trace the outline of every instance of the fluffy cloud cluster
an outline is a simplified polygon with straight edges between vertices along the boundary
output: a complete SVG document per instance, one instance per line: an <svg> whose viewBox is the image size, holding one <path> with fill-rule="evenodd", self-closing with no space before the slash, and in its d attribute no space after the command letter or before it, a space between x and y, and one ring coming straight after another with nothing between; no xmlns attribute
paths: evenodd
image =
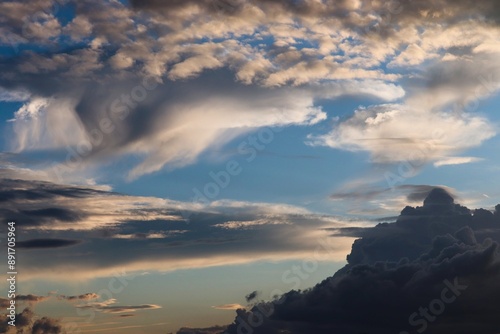
<svg viewBox="0 0 500 334"><path fill-rule="evenodd" d="M54 318L46 317L36 318L34 312L30 308L26 308L21 312L16 315L16 326L11 326L7 323L10 319L4 314L0 314L0 332L8 334L20 333L43 334L47 333L56 334L63 334L63 328L59 320Z"/></svg>
<svg viewBox="0 0 500 334"><path fill-rule="evenodd" d="M370 96L389 102L407 97L402 105L376 106L356 114L329 135L317 137L314 143L342 149L368 151L375 160L404 160L399 153L410 145L400 137L414 122L430 117L434 122L425 132L451 125L439 152L456 153L479 144L496 133L481 116L465 115L464 120L445 112L452 105L467 113L478 99L492 94L499 89L497 40L500 35L498 24L498 3L484 0L479 7L469 1L435 1L424 3L412 1L249 1L227 0L188 1L132 1L130 8L118 1L80 1L76 3L46 0L36 6L10 1L2 3L0 21L4 23L3 43L16 48L36 41L45 52L30 50L5 58L1 65L0 86L2 99L27 101L12 122L14 134L13 149L20 150L61 149L72 160L80 160L64 173L75 173L112 157L135 155L143 159L127 174L130 179L168 167L177 168L195 162L203 152L222 146L256 128L315 124L327 117L317 102L343 95ZM365 113L378 113L377 124L362 123L373 117ZM63 17L68 9L73 8L73 17ZM456 136L462 131L468 135L464 140ZM390 147L389 151L381 153L381 147ZM58 43L68 47L57 48Z"/></svg>
<svg viewBox="0 0 500 334"><path fill-rule="evenodd" d="M442 112L431 112L427 109L410 109L401 105L385 104L356 110L353 116L336 124L331 132L325 135L310 138L310 145L323 145L335 148L352 151L365 151L370 153L371 160L376 163L390 163L402 161L414 162L420 166L429 161L435 161L439 165L446 163L445 158L479 145L497 134L494 126L490 124L488 120L478 115L466 114L459 115ZM450 161L455 164L472 162L473 158L458 160Z"/></svg>
<svg viewBox="0 0 500 334"><path fill-rule="evenodd" d="M500 276L500 254L497 247L500 237L500 206L493 212L483 209L471 210L456 203L444 189L436 188L429 193L421 207L406 207L394 223L382 223L372 228L350 228L331 231L345 235L361 237L354 243L346 266L314 287L303 291L291 291L273 301L255 303L251 310L238 310L235 320L224 333L288 333L293 334L342 332L355 334L364 333L421 333L425 331L444 333L471 333L491 334L499 332L500 324L497 316L499 309L497 301L500 296L500 290L497 283Z"/></svg>

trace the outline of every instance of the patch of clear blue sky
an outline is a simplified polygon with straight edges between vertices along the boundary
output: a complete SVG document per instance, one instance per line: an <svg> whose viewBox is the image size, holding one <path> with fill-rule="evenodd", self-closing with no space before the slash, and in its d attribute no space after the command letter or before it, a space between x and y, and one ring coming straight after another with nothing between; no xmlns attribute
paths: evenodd
<svg viewBox="0 0 500 334"><path fill-rule="evenodd" d="M374 101L349 98L322 103L323 108L329 115L327 120L313 126L291 126L274 133L274 139L268 144L260 143L264 147L251 162L251 154L240 154L237 147L244 142L249 142L248 136L257 137L262 130L258 129L248 135L244 135L236 139L217 152L211 151L201 156L195 164L171 171L167 169L153 174L144 176L130 183L122 182L118 176L111 182L116 191L140 195L150 195L186 201L190 201L195 196L194 187L203 193L206 183L215 182L209 174L224 171L227 161L236 160L243 170L240 174L232 177L227 187L220 189L220 193L212 200L223 199L230 199L250 201L279 202L315 207L314 201L321 202L337 187L356 174L362 174L367 165L361 162L367 157L325 147L313 147L305 144L308 134L324 134L331 130L331 119L336 116L345 117L350 114L360 105L369 105ZM122 172L131 167L129 163L120 163Z"/></svg>

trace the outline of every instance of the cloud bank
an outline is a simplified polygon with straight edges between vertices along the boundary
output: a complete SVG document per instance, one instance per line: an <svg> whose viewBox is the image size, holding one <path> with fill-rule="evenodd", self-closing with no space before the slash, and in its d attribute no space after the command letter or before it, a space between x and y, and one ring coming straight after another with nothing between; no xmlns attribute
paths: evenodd
<svg viewBox="0 0 500 334"><path fill-rule="evenodd" d="M444 333L474 333L490 334L497 333L500 327L497 315L499 310L496 301L500 295L500 290L496 283L500 277L500 254L498 250L500 214L497 207L494 212L482 209L471 210L455 203L453 198L442 188L434 188L425 198L422 206L404 208L394 223L382 223L374 227L332 230L332 233L360 237L354 243L346 266L314 287L303 291L292 290L273 301L255 303L251 310L238 310L234 321L224 333L241 333L246 331L254 333L328 333L337 332L358 334L363 333L421 333L425 331Z"/></svg>

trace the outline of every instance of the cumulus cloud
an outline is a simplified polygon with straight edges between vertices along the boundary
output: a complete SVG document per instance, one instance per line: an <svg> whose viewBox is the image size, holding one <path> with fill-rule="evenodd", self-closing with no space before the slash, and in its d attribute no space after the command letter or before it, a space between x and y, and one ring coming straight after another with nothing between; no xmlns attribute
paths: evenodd
<svg viewBox="0 0 500 334"><path fill-rule="evenodd" d="M8 323L9 319L6 314L0 314L0 332L9 334L20 333L43 334L47 333L58 334L63 333L63 328L59 319L45 317L37 318L35 314L31 308L26 308L21 312L15 315L16 319L15 324L17 326L10 326Z"/></svg>
<svg viewBox="0 0 500 334"><path fill-rule="evenodd" d="M381 219L390 220L393 216L399 212L401 207L407 205L417 205L424 200L431 191L435 188L444 189L455 198L465 201L469 204L475 203L475 198L462 198L457 190L443 185L426 185L404 184L391 187L369 186L349 186L343 187L330 195L330 199L338 205L345 207L347 212L356 215L377 216Z"/></svg>
<svg viewBox="0 0 500 334"><path fill-rule="evenodd" d="M436 161L477 146L496 135L496 130L487 119L478 115L460 115L443 112L432 112L428 110L410 109L402 105L387 104L358 109L350 118L338 122L329 134L317 136L309 136L309 145L322 145L355 152L369 152L373 163L391 163L404 161L415 162L421 166L424 162Z"/></svg>
<svg viewBox="0 0 500 334"><path fill-rule="evenodd" d="M238 333L246 330L255 333L328 333L337 332L357 334L362 333L404 333L429 331L443 333L496 333L500 327L497 317L498 307L496 301L500 293L496 283L500 275L500 254L498 250L500 214L497 210L493 212L482 209L471 210L455 203L453 197L440 187L429 192L422 206L404 208L394 223L382 223L374 227L355 229L340 229L337 233L361 237L354 243L345 267L312 288L302 291L291 291L273 301L259 303L248 310L238 310L234 321L224 333Z"/></svg>

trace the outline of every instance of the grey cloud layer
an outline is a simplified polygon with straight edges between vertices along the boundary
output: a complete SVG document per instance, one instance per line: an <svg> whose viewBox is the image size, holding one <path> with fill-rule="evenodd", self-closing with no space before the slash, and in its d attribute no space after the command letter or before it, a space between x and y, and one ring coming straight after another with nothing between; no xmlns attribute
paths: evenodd
<svg viewBox="0 0 500 334"><path fill-rule="evenodd" d="M12 193L12 197L0 202L0 218L7 221L16 221L22 233L18 237L19 247L18 252L25 254L23 278L69 275L76 279L86 279L98 276L108 276L121 271L167 270L249 262L257 258L280 259L301 258L311 256L323 240L328 238L329 232L324 229L346 226L346 222L330 216L315 215L302 208L289 205L227 201L219 201L204 205L171 201L157 198L127 196L86 187L66 186L42 182L3 179L1 183L4 191ZM342 261L352 240L341 237L331 243L331 248L325 251L327 259ZM189 222L180 215L190 211ZM46 233L50 233L51 238L47 240ZM63 253L59 247L65 247Z"/></svg>

